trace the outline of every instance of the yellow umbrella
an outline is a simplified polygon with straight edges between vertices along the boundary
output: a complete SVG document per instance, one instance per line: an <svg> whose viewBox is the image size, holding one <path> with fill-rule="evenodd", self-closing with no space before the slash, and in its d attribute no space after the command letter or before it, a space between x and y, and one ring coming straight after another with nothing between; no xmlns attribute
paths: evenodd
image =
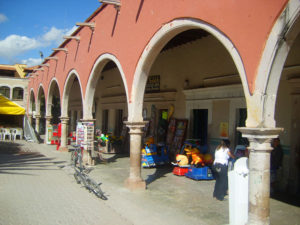
<svg viewBox="0 0 300 225"><path fill-rule="evenodd" d="M5 97L1 95L0 96L0 114L9 115L24 115L25 113L25 109L17 104L11 101Z"/></svg>

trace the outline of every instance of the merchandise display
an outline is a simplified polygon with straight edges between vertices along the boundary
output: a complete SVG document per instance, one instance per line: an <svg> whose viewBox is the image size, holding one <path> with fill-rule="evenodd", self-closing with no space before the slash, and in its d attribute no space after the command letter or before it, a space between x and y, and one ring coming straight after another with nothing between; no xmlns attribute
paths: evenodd
<svg viewBox="0 0 300 225"><path fill-rule="evenodd" d="M176 157L176 163L171 163L175 166L173 170L173 175L184 176L196 180L209 180L214 179L212 172L210 167L213 162L213 158L211 154L207 153L207 147L201 147L197 141L186 140L188 141L185 141L180 153Z"/></svg>
<svg viewBox="0 0 300 225"><path fill-rule="evenodd" d="M141 161L142 167L146 168L159 166L160 165L168 164L170 162L169 159L169 153L168 148L166 145L162 144L154 145L156 144L146 144L144 149L142 149L142 156Z"/></svg>

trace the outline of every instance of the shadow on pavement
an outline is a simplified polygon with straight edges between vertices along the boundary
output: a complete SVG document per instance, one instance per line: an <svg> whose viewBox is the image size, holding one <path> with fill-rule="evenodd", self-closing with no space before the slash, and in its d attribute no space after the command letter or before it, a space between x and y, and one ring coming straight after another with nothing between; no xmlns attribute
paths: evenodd
<svg viewBox="0 0 300 225"><path fill-rule="evenodd" d="M165 175L172 172L173 168L173 166L169 165L166 165L162 166L155 168L155 172L153 174L149 175L148 176L145 180L145 181L147 185L155 181L156 180L160 179L161 177L165 177Z"/></svg>
<svg viewBox="0 0 300 225"><path fill-rule="evenodd" d="M274 192L276 193L272 194L271 198L288 204L291 205L295 206L300 207L300 196L292 195L288 193L284 192Z"/></svg>
<svg viewBox="0 0 300 225"><path fill-rule="evenodd" d="M44 170L54 170L52 166L53 162L53 158L49 158L39 153L31 151L30 149L26 149L22 144L11 142L0 142L0 174L7 174L30 175L35 175L30 173L26 173L23 171Z"/></svg>

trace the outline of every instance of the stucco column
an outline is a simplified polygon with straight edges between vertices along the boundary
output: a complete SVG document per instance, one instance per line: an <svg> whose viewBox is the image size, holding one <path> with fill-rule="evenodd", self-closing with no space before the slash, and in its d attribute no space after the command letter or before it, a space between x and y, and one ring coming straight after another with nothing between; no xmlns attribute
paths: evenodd
<svg viewBox="0 0 300 225"><path fill-rule="evenodd" d="M50 123L52 118L52 116L46 116L45 119L46 119L45 130L46 128L45 137L44 143L47 144L47 137L49 136L48 132L48 128L47 130L48 126L52 123ZM52 137L52 134L51 135Z"/></svg>
<svg viewBox="0 0 300 225"><path fill-rule="evenodd" d="M245 127L241 128L237 128L241 133L242 131L242 136L248 138L250 143L249 148L250 152L249 161L249 168L250 172L249 177L249 200L248 221L247 225L265 225L270 224L270 209L269 205L270 195L270 154L272 150L271 143L272 139L277 138L279 134L283 129L281 128L250 128Z"/></svg>
<svg viewBox="0 0 300 225"><path fill-rule="evenodd" d="M62 151L68 151L67 144L67 135L68 137L67 133L68 131L67 126L69 118L67 117L60 117L61 123L61 141L59 150Z"/></svg>
<svg viewBox="0 0 300 225"><path fill-rule="evenodd" d="M125 122L125 123L130 130L129 132L130 136L130 169L129 178L125 181L125 185L128 189L132 190L137 189L144 189L146 188L146 184L144 180L142 179L141 174L141 143L143 132L143 130L142 130L147 122Z"/></svg>
<svg viewBox="0 0 300 225"><path fill-rule="evenodd" d="M38 134L39 134L40 130L40 121L41 115L35 115L36 120L35 129Z"/></svg>

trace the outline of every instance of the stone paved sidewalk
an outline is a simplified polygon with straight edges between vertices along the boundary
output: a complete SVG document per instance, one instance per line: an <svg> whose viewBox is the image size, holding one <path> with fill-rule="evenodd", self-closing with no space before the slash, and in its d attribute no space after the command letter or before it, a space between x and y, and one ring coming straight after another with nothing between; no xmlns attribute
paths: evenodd
<svg viewBox="0 0 300 225"><path fill-rule="evenodd" d="M32 148L25 147L21 152L18 145L11 146L7 144L0 143L0 225L52 225L56 224L69 225L80 225L85 224L90 225L95 224L133 224L122 216L103 201L88 192L74 181L73 177L66 173L57 166L63 162L53 158L46 157L38 153L32 152Z"/></svg>
<svg viewBox="0 0 300 225"><path fill-rule="evenodd" d="M228 212L228 201L220 202L213 199L212 194L214 181L202 181L198 182L187 178L174 176L169 168L151 169L142 169L142 175L147 183L147 191L131 192L124 187L124 181L129 175L129 158L119 155L105 155L109 162L96 165L90 174L94 180L103 182L102 188L108 197L107 201L100 200L76 183L73 177L73 168L69 166L70 153L56 151L54 146L19 141L14 143L20 146L23 152L12 155L12 149L3 148L0 141L0 224L76 224L125 224L148 225L152 224L161 225L176 224L202 225L220 225L229 223ZM270 202L271 208L271 224L280 225L293 225L300 224L300 208L271 198ZM7 152L11 154L2 154Z"/></svg>

